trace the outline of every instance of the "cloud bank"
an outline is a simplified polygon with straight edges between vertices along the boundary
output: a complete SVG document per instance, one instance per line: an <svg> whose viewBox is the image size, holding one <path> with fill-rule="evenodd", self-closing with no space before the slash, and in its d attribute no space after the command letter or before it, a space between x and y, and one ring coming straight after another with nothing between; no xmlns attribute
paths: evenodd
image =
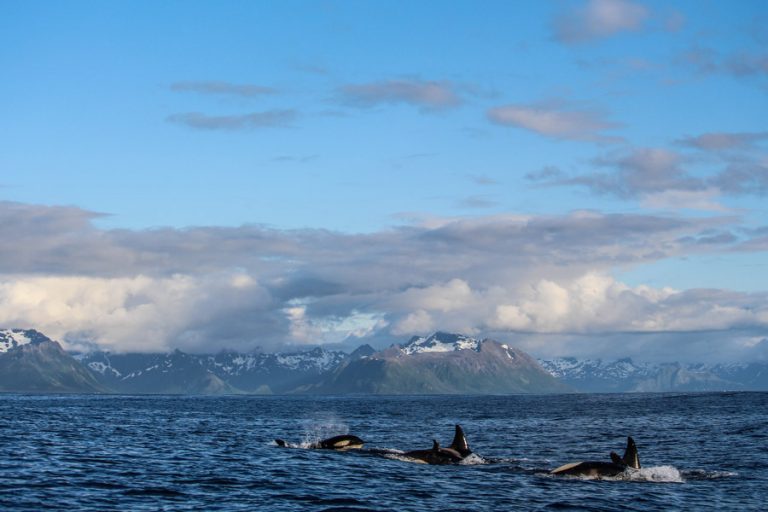
<svg viewBox="0 0 768 512"><path fill-rule="evenodd" d="M662 334L731 330L747 332L768 328L768 297L764 294L747 294L716 290L678 290L627 285L612 277L612 271L675 256L731 250L764 238L763 232L735 236L728 216L692 219L649 215L609 215L583 211L563 216L492 216L469 219L435 219L428 225L408 225L374 233L349 234L320 230L274 230L256 225L142 230L102 230L93 225L94 213L72 208L0 203L0 236L15 243L0 246L0 325L38 328L76 347L95 345L116 351L180 349L213 352L223 348L272 350L299 344L374 342L382 345L437 328L475 334L500 333L540 355L584 353L588 349L553 341L551 337ZM688 345L680 344L681 358L697 359ZM632 343L622 345L629 356L634 351Z"/></svg>

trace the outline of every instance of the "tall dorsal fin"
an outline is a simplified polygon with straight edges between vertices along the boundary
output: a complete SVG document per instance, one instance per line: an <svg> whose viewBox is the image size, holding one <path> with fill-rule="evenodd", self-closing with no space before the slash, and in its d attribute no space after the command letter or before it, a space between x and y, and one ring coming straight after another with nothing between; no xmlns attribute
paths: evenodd
<svg viewBox="0 0 768 512"><path fill-rule="evenodd" d="M638 453L636 445L632 437L627 437L627 446L623 458L623 460L626 465L635 469L640 469L641 467Z"/></svg>
<svg viewBox="0 0 768 512"><path fill-rule="evenodd" d="M438 451L440 450L440 446L437 440L433 440L433 446L432 450L434 451Z"/></svg>
<svg viewBox="0 0 768 512"><path fill-rule="evenodd" d="M455 427L455 435L451 444L449 447L459 453L463 457L465 457L472 453L467 441L465 435L461 426L457 424Z"/></svg>

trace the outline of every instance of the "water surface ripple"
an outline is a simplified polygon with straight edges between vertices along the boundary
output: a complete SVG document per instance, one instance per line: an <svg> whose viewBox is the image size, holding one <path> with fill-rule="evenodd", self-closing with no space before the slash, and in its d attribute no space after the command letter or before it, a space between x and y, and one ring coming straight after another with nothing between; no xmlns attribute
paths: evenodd
<svg viewBox="0 0 768 512"><path fill-rule="evenodd" d="M768 393L715 393L695 394L559 395L555 396L283 397L53 396L0 395L0 509L17 510L287 510L588 510L689 510L715 508L723 510L763 509L768 501ZM365 451L342 453L318 450L278 448L272 440L277 436L299 444L349 431L363 438L371 449L404 450L429 448L433 437L449 445L454 423L463 424L472 448L481 456L461 465L433 467ZM550 477L546 471L572 460L606 460L610 450L622 452L627 434L635 437L644 469L630 477L608 481Z"/></svg>

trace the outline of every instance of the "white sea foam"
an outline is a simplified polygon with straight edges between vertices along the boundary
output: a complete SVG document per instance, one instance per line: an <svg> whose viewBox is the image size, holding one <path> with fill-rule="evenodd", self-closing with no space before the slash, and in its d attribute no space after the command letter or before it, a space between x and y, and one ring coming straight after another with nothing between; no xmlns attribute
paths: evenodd
<svg viewBox="0 0 768 512"><path fill-rule="evenodd" d="M306 426L302 441L298 446L305 448L312 448L322 440L339 435L344 435L349 433L349 426L337 419L332 417L319 422L315 422Z"/></svg>
<svg viewBox="0 0 768 512"><path fill-rule="evenodd" d="M623 475L623 480L649 482L659 482L682 483L684 480L679 470L673 466L665 465L663 466L658 466L642 468L638 470L628 470Z"/></svg>
<svg viewBox="0 0 768 512"><path fill-rule="evenodd" d="M484 465L489 463L487 460L476 454L472 453L460 461L459 464L464 465Z"/></svg>
<svg viewBox="0 0 768 512"><path fill-rule="evenodd" d="M709 470L695 469L693 470L685 470L683 473L684 478L691 480L702 480L715 479L728 478L738 476L739 473L727 471Z"/></svg>
<svg viewBox="0 0 768 512"><path fill-rule="evenodd" d="M685 481L679 470L673 466L659 466L647 467L637 470L633 469L629 469L617 475L613 476L562 475L556 475L546 474L554 478L565 478L581 480L621 481L640 482L673 483L683 483Z"/></svg>

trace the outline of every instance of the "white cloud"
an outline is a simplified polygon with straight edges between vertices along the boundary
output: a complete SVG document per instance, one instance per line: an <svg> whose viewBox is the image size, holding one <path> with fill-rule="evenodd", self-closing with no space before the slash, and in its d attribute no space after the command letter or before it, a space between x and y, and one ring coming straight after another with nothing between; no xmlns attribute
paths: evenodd
<svg viewBox="0 0 768 512"><path fill-rule="evenodd" d="M74 276L6 276L0 279L0 324L35 328L75 348L93 343L104 349L119 351L158 351L174 347L198 350L208 343L215 352L224 340L205 336L200 329L208 321L238 308L237 300L247 300L250 307L262 307L268 302L266 292L251 281L248 291L243 291L244 276L218 276L196 277L181 274L161 279L139 275L125 278L105 278Z"/></svg>
<svg viewBox="0 0 768 512"><path fill-rule="evenodd" d="M500 125L513 126L535 132L542 135L559 139L578 140L608 143L621 141L618 137L607 135L603 132L619 126L606 120L604 115L596 111L567 109L544 106L522 105L507 105L493 108L488 111L488 118L493 122Z"/></svg>
<svg viewBox="0 0 768 512"><path fill-rule="evenodd" d="M591 272L570 279L555 281L547 279L509 283L488 288L462 289L460 301L446 303L437 291L455 286L452 282L418 291L408 290L402 295L412 297L417 291L421 300L416 303L395 301L388 303L395 317L402 315L396 322L396 333L416 332L421 333L447 325L466 324L474 326L474 330L494 331L519 331L531 333L592 334L623 332L645 333L724 330L742 326L768 326L768 303L765 296L759 298L759 306L749 302L748 296L712 291L684 291L644 286L631 287L603 273Z"/></svg>
<svg viewBox="0 0 768 512"><path fill-rule="evenodd" d="M611 36L623 32L641 30L650 13L646 7L638 3L627 0L591 0L576 8L560 14L555 18L553 27L555 39L566 44L582 43Z"/></svg>
<svg viewBox="0 0 768 512"><path fill-rule="evenodd" d="M435 323L430 314L422 309L420 309L404 315L406 316L397 321L393 327L392 334L400 336L408 336L417 333L424 333L434 331L439 328Z"/></svg>

